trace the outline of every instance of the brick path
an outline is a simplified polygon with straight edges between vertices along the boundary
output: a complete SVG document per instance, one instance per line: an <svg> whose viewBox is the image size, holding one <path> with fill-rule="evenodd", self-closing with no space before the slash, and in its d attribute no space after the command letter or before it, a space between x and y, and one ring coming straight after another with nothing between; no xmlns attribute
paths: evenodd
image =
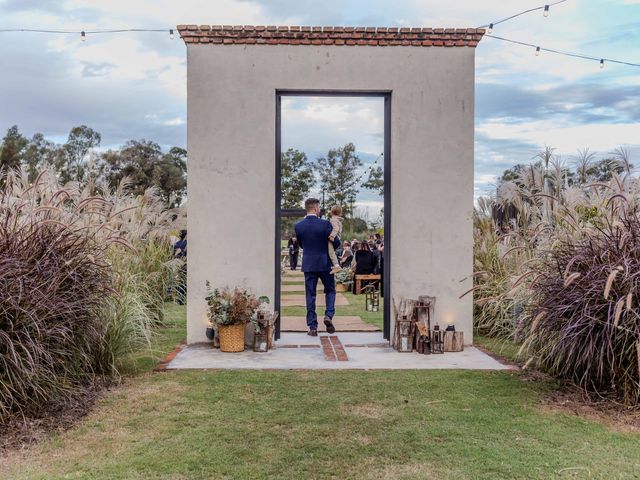
<svg viewBox="0 0 640 480"><path fill-rule="evenodd" d="M342 344L337 336L321 336L320 338L321 344L326 361L348 361L348 357L346 353Z"/></svg>

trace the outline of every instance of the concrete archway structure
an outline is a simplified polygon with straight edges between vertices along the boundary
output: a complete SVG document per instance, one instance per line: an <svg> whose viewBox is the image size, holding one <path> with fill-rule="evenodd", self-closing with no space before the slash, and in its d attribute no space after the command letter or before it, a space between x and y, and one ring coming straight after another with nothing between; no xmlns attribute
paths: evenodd
<svg viewBox="0 0 640 480"><path fill-rule="evenodd" d="M442 325L453 323L465 333L465 343L472 343L472 296L458 297L472 286L473 241L472 232L473 193L475 48L485 32L481 29L466 29L179 25L178 29L187 46L188 71L188 218L189 240L188 277L188 344L206 341L205 280L216 286L246 285L259 295L273 295L275 287L274 241L276 208L275 197L276 96L279 91L384 92L390 95L390 203L391 251L387 264L390 268L390 294L395 297L437 296L436 319Z"/></svg>

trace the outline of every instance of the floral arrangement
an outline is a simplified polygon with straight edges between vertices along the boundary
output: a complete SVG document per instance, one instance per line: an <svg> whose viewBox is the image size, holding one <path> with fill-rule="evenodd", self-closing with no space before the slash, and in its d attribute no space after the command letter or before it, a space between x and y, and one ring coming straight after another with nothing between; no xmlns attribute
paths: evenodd
<svg viewBox="0 0 640 480"><path fill-rule="evenodd" d="M353 271L350 269L343 269L335 274L334 276L335 280L336 283L346 285L353 283Z"/></svg>
<svg viewBox="0 0 640 480"><path fill-rule="evenodd" d="M211 290L210 284L207 280L207 295L204 299L207 301L208 309L207 315L212 324L219 326L223 326L245 324L250 321L261 304L261 300L249 291L245 289L224 287L225 288Z"/></svg>

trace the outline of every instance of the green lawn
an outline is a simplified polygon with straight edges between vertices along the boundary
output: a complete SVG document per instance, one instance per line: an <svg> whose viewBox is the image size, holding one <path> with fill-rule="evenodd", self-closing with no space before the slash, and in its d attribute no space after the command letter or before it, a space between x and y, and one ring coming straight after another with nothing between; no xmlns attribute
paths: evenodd
<svg viewBox="0 0 640 480"><path fill-rule="evenodd" d="M513 372L431 371L194 371L143 373L128 377L124 385L107 392L91 414L67 432L55 435L24 451L14 452L0 460L0 479L106 478L115 479L146 479L221 478L238 479L395 478L492 479L570 478L637 478L640 473L640 435L612 432L596 422L546 409L539 400L555 386L551 383L526 381ZM184 308L172 307L173 325L156 337L156 354L173 348L172 342L184 328ZM138 373L152 365L138 357Z"/></svg>

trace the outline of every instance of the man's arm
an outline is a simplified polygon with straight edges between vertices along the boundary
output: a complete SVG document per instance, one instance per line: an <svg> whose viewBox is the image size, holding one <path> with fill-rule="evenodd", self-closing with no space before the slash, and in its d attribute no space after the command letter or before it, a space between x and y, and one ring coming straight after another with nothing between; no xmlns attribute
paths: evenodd
<svg viewBox="0 0 640 480"><path fill-rule="evenodd" d="M297 241L298 239L298 244L299 248L303 248L304 250L303 244L302 235L301 237L297 224L294 228L296 235Z"/></svg>

